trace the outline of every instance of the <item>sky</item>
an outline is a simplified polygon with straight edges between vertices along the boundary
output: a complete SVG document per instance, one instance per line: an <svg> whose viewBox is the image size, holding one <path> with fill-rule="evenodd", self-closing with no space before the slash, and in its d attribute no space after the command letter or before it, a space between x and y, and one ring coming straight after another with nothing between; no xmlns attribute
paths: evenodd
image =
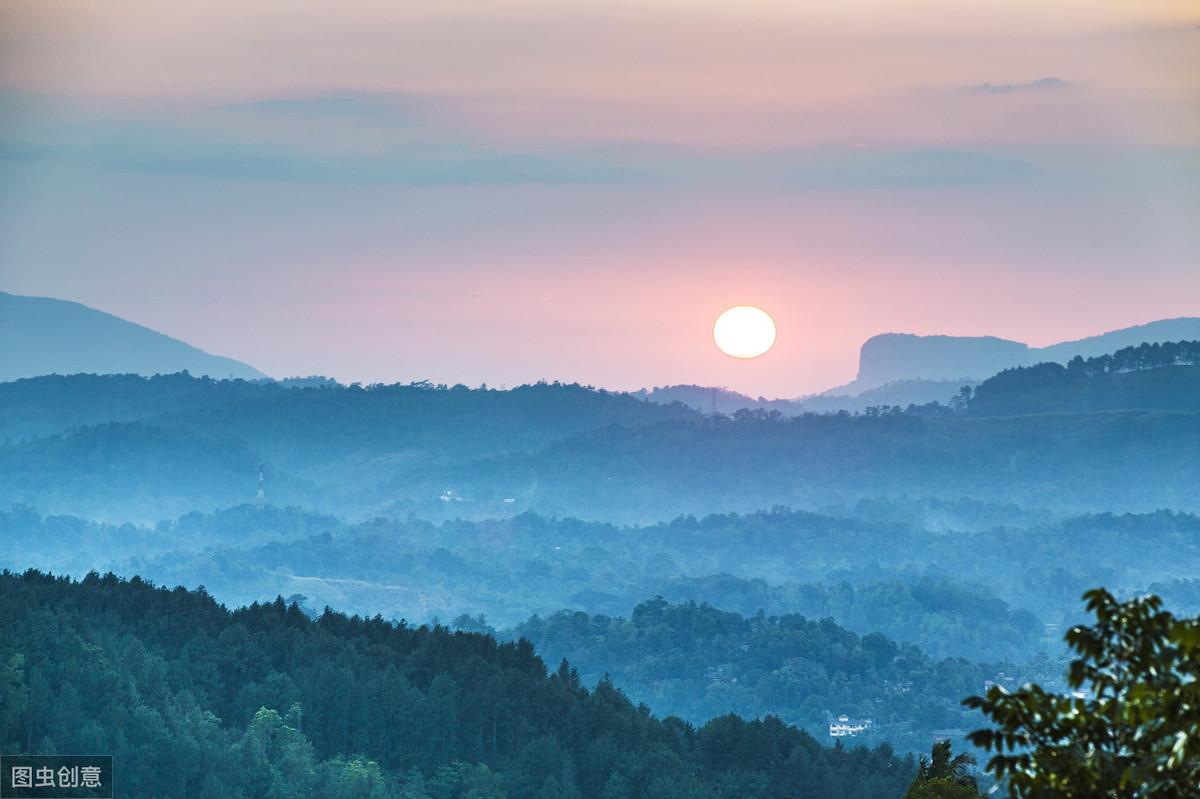
<svg viewBox="0 0 1200 799"><path fill-rule="evenodd" d="M625 389L680 383L723 385L758 396L798 396L850 381L862 340L881 331L1003 336L1038 345L1200 311L1200 2L978 2L615 0L603 3L521 0L498 2L210 0L191 4L136 0L10 0L0 6L0 290L83 302L279 376L325 374L344 381L514 385L545 378ZM711 323L724 308L759 305L777 320L777 344L767 355L748 361L721 355L712 344Z"/></svg>

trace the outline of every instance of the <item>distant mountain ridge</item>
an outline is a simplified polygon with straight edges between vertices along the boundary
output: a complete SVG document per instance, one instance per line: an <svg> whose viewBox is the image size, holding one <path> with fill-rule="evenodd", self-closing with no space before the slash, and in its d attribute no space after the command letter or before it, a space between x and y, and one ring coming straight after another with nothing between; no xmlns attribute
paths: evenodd
<svg viewBox="0 0 1200 799"><path fill-rule="evenodd" d="M32 297L0 292L0 382L49 374L137 374L147 376L187 371L194 375L221 378L266 379L267 375L243 362L205 352L182 341L79 303L43 297Z"/></svg>
<svg viewBox="0 0 1200 799"><path fill-rule="evenodd" d="M856 394L902 380L981 381L1005 369L1045 362L1066 363L1075 356L1094 357L1139 344L1200 339L1200 317L1181 317L1157 321L1039 348L1031 347L1024 343L995 337L924 336L902 333L886 333L871 337L861 346L858 376L850 384L825 392L825 394Z"/></svg>
<svg viewBox="0 0 1200 799"><path fill-rule="evenodd" d="M913 413L814 414L774 417L768 413L726 414L715 420L680 404L664 405L586 387L543 384L504 391L412 385L288 389L274 382L222 381L184 376L82 375L34 378L0 384L0 508L20 504L48 513L144 522L253 501L262 465L269 502L304 502L328 513L459 518L509 517L527 510L572 517L642 523L697 512L744 511L777 506L816 508L878 496L918 496L950 501L964 496L1044 507L1052 490L1057 506L1078 510L1198 509L1194 487L1200 479L1200 365L1154 366L1179 360L1179 344L1134 348L1133 358L1106 356L1108 364L1047 365L1002 373L965 408L916 408Z"/></svg>
<svg viewBox="0 0 1200 799"><path fill-rule="evenodd" d="M1038 413L1087 412L1122 410L1151 410L1185 412L1200 412L1200 341L1145 343L1090 358L1074 357L1066 365L1044 360L1035 365L1004 370L978 385L969 398L965 398L965 412L979 416L1009 416Z"/></svg>
<svg viewBox="0 0 1200 799"><path fill-rule="evenodd" d="M795 398L755 398L728 389L694 385L672 385L632 393L641 399L662 404L677 402L699 411L731 414L741 409L775 411L788 415L812 412L862 411L869 407L921 405L948 401L965 387L973 388L991 376L1008 369L1046 362L1065 364L1077 355L1087 359L1135 345L1200 339L1200 317L1181 317L1156 321L1036 349L1021 342L990 336L977 337L886 333L870 337L861 347L857 377L849 383L816 394ZM45 375L102 374L170 375L181 372L221 379L272 380L265 374L243 362L207 352L143 326L75 302L0 292L0 382ZM328 377L282 380L284 387L337 385Z"/></svg>
<svg viewBox="0 0 1200 799"><path fill-rule="evenodd" d="M973 337L940 335L923 336L905 333L885 333L870 337L861 347L858 373L854 381L819 393L791 399L754 398L728 389L694 385L674 385L639 391L634 394L652 402L668 403L676 401L706 413L714 411L728 415L740 410L775 410L787 415L844 411L859 412L869 407L922 405L932 402L946 403L966 386L972 388L1004 370L1047 362L1064 365L1076 356L1088 358L1106 355L1133 345L1200 340L1200 316L1166 319L1038 348L1016 341L990 336Z"/></svg>
<svg viewBox="0 0 1200 799"><path fill-rule="evenodd" d="M1177 317L1121 329L1082 339L1063 342L1045 347L1030 349L1031 363L1054 362L1065 364L1076 356L1087 358L1113 353L1117 350L1145 343L1160 343L1180 341L1192 341L1200 339L1200 317Z"/></svg>
<svg viewBox="0 0 1200 799"><path fill-rule="evenodd" d="M731 415L742 410L776 412L786 415L809 413L861 412L870 407L924 405L933 402L945 403L965 386L974 388L980 381L974 380L931 380L907 379L893 382L855 394L815 394L793 399L769 399L762 397L755 398L729 389L692 385L671 385L633 392L633 396L652 402L663 404L679 403L704 413L716 413Z"/></svg>
<svg viewBox="0 0 1200 799"><path fill-rule="evenodd" d="M858 374L854 382L843 388L834 390L837 394L862 392L903 380L980 380L1007 368L1028 364L1029 348L1026 344L991 336L965 337L943 335L921 336L904 333L887 333L870 337L861 347Z"/></svg>

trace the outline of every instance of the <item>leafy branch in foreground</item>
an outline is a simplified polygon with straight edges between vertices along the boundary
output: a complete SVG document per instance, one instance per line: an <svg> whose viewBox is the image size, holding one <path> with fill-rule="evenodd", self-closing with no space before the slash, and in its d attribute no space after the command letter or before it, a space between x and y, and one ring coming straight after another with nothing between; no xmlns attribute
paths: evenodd
<svg viewBox="0 0 1200 799"><path fill-rule="evenodd" d="M1103 588L1085 593L1087 609L1097 617L1094 625L1072 627L1065 639L1077 656L1067 672L1071 695L1054 694L1032 684L1011 693L998 686L963 703L981 710L997 727L974 731L968 738L977 746L994 753L986 766L998 779L1006 779L1010 796L1032 799L1067 799L1105 797L1116 799L1170 799L1200 796L1200 618L1177 618L1163 608L1161 599L1152 595L1121 602Z"/></svg>

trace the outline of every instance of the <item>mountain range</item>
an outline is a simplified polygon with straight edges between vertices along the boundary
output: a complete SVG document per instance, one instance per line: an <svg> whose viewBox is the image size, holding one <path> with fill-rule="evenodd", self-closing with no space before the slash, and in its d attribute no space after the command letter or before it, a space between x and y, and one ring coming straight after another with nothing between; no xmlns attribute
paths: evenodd
<svg viewBox="0 0 1200 799"><path fill-rule="evenodd" d="M861 346L858 373L854 381L844 386L826 391L826 395L844 394L853 395L899 381L912 380L941 381L980 381L1005 369L1045 362L1065 364L1075 357L1094 357L1139 344L1200 339L1200 317L1181 317L1152 322L1039 348L1031 347L1024 343L995 337L921 336L902 333L889 333L873 336Z"/></svg>
<svg viewBox="0 0 1200 799"><path fill-rule="evenodd" d="M109 374L129 373L147 376L187 371L194 375L221 378L266 379L265 374L243 362L210 354L188 344L145 327L78 303L49 298L24 296L0 292L0 382L41 375L86 373Z"/></svg>
<svg viewBox="0 0 1200 799"><path fill-rule="evenodd" d="M1021 342L989 336L973 337L887 333L871 337L861 346L858 373L852 382L820 393L792 399L755 398L723 388L694 385L663 386L634 393L640 398L664 404L678 402L704 412L732 413L738 410L774 410L789 415L808 412L862 411L869 407L921 405L947 401L965 386L972 387L1002 370L1044 362L1066 363L1076 356L1088 358L1138 344L1200 339L1200 317L1184 317L1157 321L1039 348ZM149 376L187 371L196 376L257 380L270 379L263 372L243 362L208 353L164 334L75 302L0 292L0 382L48 374L134 374Z"/></svg>
<svg viewBox="0 0 1200 799"><path fill-rule="evenodd" d="M634 395L554 382L500 390L426 383L343 385L325 378L218 380L196 374L59 374L0 382L0 743L0 750L106 751L123 763L171 763L171 780L135 765L123 784L131 797L407 799L776 799L783 796L895 799L934 736L964 753L978 717L960 702L990 684L1065 689L1062 632L1080 622L1078 596L1094 585L1128 597L1153 591L1190 612L1200 606L1200 459L1200 340L1130 346L1085 359L1086 347L1188 335L1186 319L1061 346L1054 361L1005 368L1006 359L1047 357L1015 341L894 336L874 341L862 371L900 378L852 396L864 413L773 413L841 401L837 395L755 402L756 412L729 414L736 394L690 385ZM956 385L973 385L951 405L922 401ZM30 317L11 348L40 342ZM973 369L1001 369L982 380L947 377ZM916 407L893 407L903 391Z"/></svg>
<svg viewBox="0 0 1200 799"><path fill-rule="evenodd" d="M701 411L730 414L742 409L776 411L787 414L863 411L869 407L922 405L932 402L947 402L965 387L971 387L1004 370L1046 362L1065 365L1075 357L1091 358L1142 344L1200 340L1200 317L1182 317L1157 321L1038 348L1020 342L990 336L972 337L886 333L871 337L861 346L858 373L853 381L818 394L791 399L756 398L727 389L690 385L661 386L638 394L651 401L668 403L677 401Z"/></svg>

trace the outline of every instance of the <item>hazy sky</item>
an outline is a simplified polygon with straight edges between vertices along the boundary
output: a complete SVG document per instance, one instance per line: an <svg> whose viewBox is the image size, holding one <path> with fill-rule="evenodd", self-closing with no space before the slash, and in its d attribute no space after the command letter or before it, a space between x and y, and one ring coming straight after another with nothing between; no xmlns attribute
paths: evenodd
<svg viewBox="0 0 1200 799"><path fill-rule="evenodd" d="M714 383L776 397L820 390L852 378L861 340L877 332L995 334L1039 345L1165 317L1200 314L1200 6L1195 2L806 2L393 2L207 2L9 0L0 6L0 289L81 301L279 375L322 373L344 380L514 384L544 378L626 388L681 382ZM778 321L776 349L755 361L737 361L714 350L710 324L723 307L759 304Z"/></svg>

